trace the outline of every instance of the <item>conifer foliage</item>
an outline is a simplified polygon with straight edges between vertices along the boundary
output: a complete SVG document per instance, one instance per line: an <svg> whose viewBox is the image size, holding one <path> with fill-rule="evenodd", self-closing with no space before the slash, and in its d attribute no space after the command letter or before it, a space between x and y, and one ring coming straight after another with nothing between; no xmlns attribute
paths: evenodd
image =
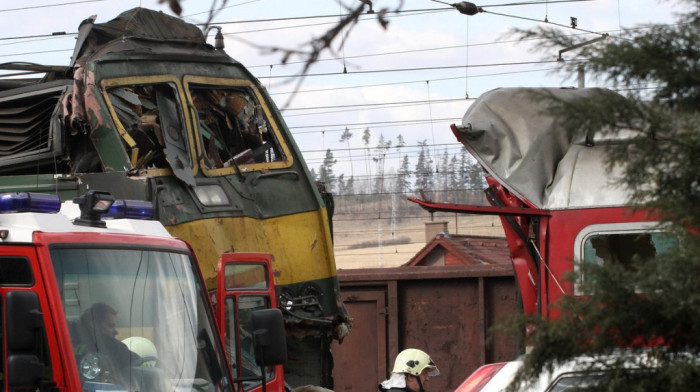
<svg viewBox="0 0 700 392"><path fill-rule="evenodd" d="M655 26L623 32L620 37L608 37L599 43L581 46L578 58L585 58L586 75L593 75L616 87L617 92L592 100L583 100L570 104L558 103L555 110L568 129L590 132L616 132L623 128L633 131L634 139L623 148L610 149L607 162L609 167L624 167L624 184L631 190L633 207L655 214L663 228L677 238L678 248L647 260L637 260L632 269L609 263L586 270L586 282L576 282L589 296L566 298L558 304L561 316L552 322L535 318L520 320L519 328L535 327L528 343L533 347L512 389L517 390L555 364L584 355L606 355L619 353L619 347L638 349L635 356L645 358L641 367L649 366L650 371L628 371L622 358L606 364L606 372L596 372L595 381L587 390L624 391L695 391L700 374L700 198L700 44L699 0L684 0L688 12L679 16L676 24ZM546 38L546 43L539 47L551 54L552 50L575 45L589 38L562 37L555 29L541 29L516 32L522 38ZM574 75L581 63L563 62L562 66Z"/></svg>

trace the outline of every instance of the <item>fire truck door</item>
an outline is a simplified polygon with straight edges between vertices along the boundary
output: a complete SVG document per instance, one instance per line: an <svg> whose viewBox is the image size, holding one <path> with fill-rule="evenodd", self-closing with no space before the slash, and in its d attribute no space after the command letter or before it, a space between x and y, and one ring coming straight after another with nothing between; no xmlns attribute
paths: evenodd
<svg viewBox="0 0 700 392"><path fill-rule="evenodd" d="M34 248L29 246L1 246L0 251L0 306L5 322L0 327L1 341L4 342L2 362L2 371L5 376L1 378L7 390L34 389L45 383L55 383L50 350L45 323L46 303L42 304L43 285L37 270L36 253Z"/></svg>
<svg viewBox="0 0 700 392"><path fill-rule="evenodd" d="M254 340L253 313L260 310L276 309L275 293L271 265L271 255L264 253L232 253L223 255L219 261L219 270L216 301L217 305L217 320L229 362L233 369L234 381L240 380L239 387L241 391L254 390L260 388L260 382L255 380L263 375L259 366L256 362ZM265 369L265 377L270 390L276 390L277 380L281 378L282 370L281 365Z"/></svg>

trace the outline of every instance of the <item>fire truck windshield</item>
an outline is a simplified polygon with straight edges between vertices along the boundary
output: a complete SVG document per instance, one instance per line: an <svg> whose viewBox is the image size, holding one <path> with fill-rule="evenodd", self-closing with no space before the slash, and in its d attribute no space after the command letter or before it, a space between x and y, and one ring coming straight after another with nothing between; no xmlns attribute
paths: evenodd
<svg viewBox="0 0 700 392"><path fill-rule="evenodd" d="M217 343L212 320L207 311L206 297L193 269L193 262L187 254L151 249L56 246L51 249L52 262L65 311L76 363L84 392L135 390L170 391L215 390L230 391L223 356Z"/></svg>

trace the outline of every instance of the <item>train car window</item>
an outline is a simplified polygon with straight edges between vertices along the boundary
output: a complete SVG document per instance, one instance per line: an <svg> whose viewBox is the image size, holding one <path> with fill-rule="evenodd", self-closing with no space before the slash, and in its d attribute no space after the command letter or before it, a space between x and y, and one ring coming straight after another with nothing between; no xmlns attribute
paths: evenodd
<svg viewBox="0 0 700 392"><path fill-rule="evenodd" d="M189 90L196 113L197 120L204 157L204 165L209 169L214 169L247 165L259 163L280 162L286 159L280 144L264 111L258 99L251 88L243 87L236 87L226 88L189 84Z"/></svg>
<svg viewBox="0 0 700 392"><path fill-rule="evenodd" d="M636 264L653 258L679 246L678 239L669 233L656 229L652 230L639 227L635 228L612 224L612 225L601 225L588 231L588 233L577 240L579 244L579 251L576 258L581 261L577 264L577 273L581 282L586 280L586 267L592 265L602 265L608 263L614 263L619 264L629 269L634 269ZM582 294L579 289L577 287L577 294Z"/></svg>

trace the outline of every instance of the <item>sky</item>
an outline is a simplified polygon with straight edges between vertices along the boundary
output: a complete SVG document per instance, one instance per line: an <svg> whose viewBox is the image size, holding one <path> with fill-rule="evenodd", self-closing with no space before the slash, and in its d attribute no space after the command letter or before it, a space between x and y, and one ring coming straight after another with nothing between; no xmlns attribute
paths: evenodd
<svg viewBox="0 0 700 392"><path fill-rule="evenodd" d="M335 41L333 53L327 53L309 69L307 78L299 79L302 59L294 56L282 65L282 54L269 48L308 50L308 43L335 25L360 0L228 0L211 24L221 27L228 54L248 67L268 89L283 114L309 167L318 171L328 148L337 161L333 172L361 179L376 174L380 167L372 158L380 156L375 148L382 138L393 147L383 153L383 170L388 173L396 170L402 157L407 154L413 165L418 154L418 143L427 143L435 161L439 161L446 151L451 157L463 148L450 132L450 123L459 124L467 108L480 94L499 87L575 87L577 78L553 72L558 53L536 53L530 50L534 42L519 42L510 32L515 28L556 27L563 34L580 34L591 39L605 33L618 40L622 29L642 27L651 23L674 23L674 12L681 10L677 2L652 0L595 0L585 1L529 0L492 0L474 3L487 11L473 16L463 15L442 2L425 0L373 0L373 10L402 8L403 12L386 14L390 23L384 30L373 14L365 14L357 24L340 33L344 46ZM168 5L157 0L30 0L11 2L5 0L0 7L0 62L27 62L54 65L68 65L80 21L97 14L97 23L109 21L123 11L136 7L144 7L172 14ZM182 0L184 19L193 23L204 23L212 6L221 6L222 1ZM586 87L612 87L586 74ZM340 136L346 128L353 134L349 141L341 142ZM369 127L371 138L367 144L362 140L363 132ZM399 135L405 140L405 147L395 148ZM563 55L565 60L577 58L574 50ZM577 28L571 28L571 17L576 18ZM67 34L47 38L56 31ZM208 40L213 43L213 32Z"/></svg>

